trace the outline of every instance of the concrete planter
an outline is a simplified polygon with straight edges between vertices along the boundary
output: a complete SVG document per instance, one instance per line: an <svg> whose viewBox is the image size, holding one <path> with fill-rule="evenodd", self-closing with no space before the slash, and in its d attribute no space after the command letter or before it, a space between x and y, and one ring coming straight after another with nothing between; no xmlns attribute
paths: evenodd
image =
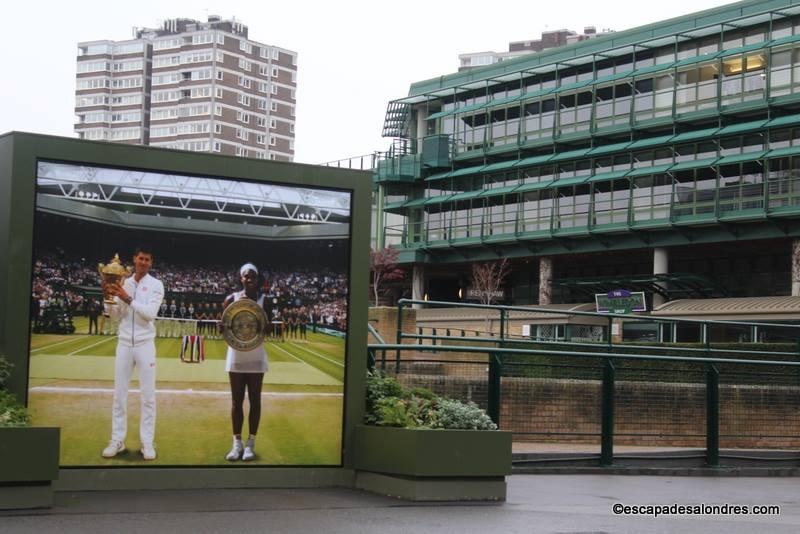
<svg viewBox="0 0 800 534"><path fill-rule="evenodd" d="M58 479L59 473L60 428L28 427L14 428L0 428L0 509L18 509L47 507L52 506L53 493L52 488L52 481Z"/></svg>
<svg viewBox="0 0 800 534"><path fill-rule="evenodd" d="M354 433L356 483L360 488L413 500L505 500L505 476L511 474L511 433L502 431L446 430L429 430L371 426L357 426Z"/></svg>

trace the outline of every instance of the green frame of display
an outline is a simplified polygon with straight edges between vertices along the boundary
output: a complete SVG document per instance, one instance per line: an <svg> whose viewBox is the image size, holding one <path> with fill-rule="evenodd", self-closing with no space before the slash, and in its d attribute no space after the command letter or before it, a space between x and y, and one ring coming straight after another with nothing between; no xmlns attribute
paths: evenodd
<svg viewBox="0 0 800 534"><path fill-rule="evenodd" d="M23 401L27 398L28 381L30 289L31 285L37 161L44 160L99 166L131 168L154 171L343 190L352 192L350 233L349 292L342 453L342 467L265 467L234 469L225 467L79 468L61 469L60 489L139 488L351 486L353 481L354 450L352 446L355 426L362 421L364 410L368 296L371 199L371 173L365 171L162 149L158 148L90 141L18 132L0 135L0 350L15 366L7 388Z"/></svg>

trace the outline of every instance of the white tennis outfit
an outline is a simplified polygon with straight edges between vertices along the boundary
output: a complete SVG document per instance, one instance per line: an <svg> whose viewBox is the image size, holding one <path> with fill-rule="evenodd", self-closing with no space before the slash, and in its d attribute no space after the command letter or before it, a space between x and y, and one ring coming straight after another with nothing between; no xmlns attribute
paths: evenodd
<svg viewBox="0 0 800 534"><path fill-rule="evenodd" d="M268 364L267 355L263 344L258 347L250 351L239 351L235 350L231 347L227 348L226 372L247 373L265 373L268 369ZM244 290L231 294L234 302L246 297ZM256 302L263 310L264 304L265 294L260 294Z"/></svg>
<svg viewBox="0 0 800 534"><path fill-rule="evenodd" d="M112 409L112 440L123 442L127 433L127 400L130 381L134 366L138 367L141 404L140 427L140 438L142 445L153 445L156 416L155 382L156 370L156 351L154 339L156 335L155 321L164 295L163 283L148 274L137 283L132 275L124 281L123 287L132 299L130 306L115 296L116 305L105 305L106 311L114 320L119 321L118 343L116 348L114 393Z"/></svg>

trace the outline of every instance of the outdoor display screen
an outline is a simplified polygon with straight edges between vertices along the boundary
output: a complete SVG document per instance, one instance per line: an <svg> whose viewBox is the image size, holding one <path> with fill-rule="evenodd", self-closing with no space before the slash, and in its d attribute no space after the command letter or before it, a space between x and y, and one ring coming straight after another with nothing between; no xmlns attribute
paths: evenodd
<svg viewBox="0 0 800 534"><path fill-rule="evenodd" d="M30 326L29 409L35 426L61 426L61 465L69 466L341 465L350 245L351 192L292 185L41 161L38 162ZM224 305L243 298L242 266L249 263L258 272L248 290L264 313L263 344L267 361L262 380L259 366L228 372L232 350L219 327ZM125 285L137 300L130 305L120 299L104 307L98 264L109 264L117 254L123 267L133 267L135 285ZM242 442L247 443L259 398L261 410L252 460L225 459L232 447L236 417L243 417ZM127 386L125 451L103 456L112 436L112 418L117 417L116 438L120 437L120 413L112 414L115 390ZM155 409L140 402L150 396L139 382L140 368L155 372ZM142 282L133 256L140 244L151 250L148 282ZM144 311L146 291L158 292L156 280L163 285L163 301L149 320ZM243 379L252 393L263 379L260 397L245 396L241 414L236 413L233 395L246 390L235 382ZM146 461L139 450L151 434L157 459ZM119 378L133 361L130 384ZM147 345L155 347L155 360L148 364Z"/></svg>

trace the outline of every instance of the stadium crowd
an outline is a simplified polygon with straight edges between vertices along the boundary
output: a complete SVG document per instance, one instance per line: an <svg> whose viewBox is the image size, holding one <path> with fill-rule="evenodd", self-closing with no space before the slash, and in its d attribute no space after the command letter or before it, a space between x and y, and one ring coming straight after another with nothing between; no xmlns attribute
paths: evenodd
<svg viewBox="0 0 800 534"><path fill-rule="evenodd" d="M303 269L297 270L274 270L264 269L262 290L266 295L273 322L286 324L286 334L291 334L291 325L296 323L298 336L304 324L318 325L342 330L346 329L347 305L347 278L345 274L324 270ZM223 266L193 267L159 261L150 273L165 284L165 300L159 315L166 318L189 319L212 321L221 318L221 303L226 296L240 289L237 265ZM60 249L53 253L37 253L33 269L32 300L32 318L40 315L48 308L58 308L72 315L87 315L87 307L91 306L91 294L98 298L100 281L97 265L101 262L83 258L70 258Z"/></svg>

